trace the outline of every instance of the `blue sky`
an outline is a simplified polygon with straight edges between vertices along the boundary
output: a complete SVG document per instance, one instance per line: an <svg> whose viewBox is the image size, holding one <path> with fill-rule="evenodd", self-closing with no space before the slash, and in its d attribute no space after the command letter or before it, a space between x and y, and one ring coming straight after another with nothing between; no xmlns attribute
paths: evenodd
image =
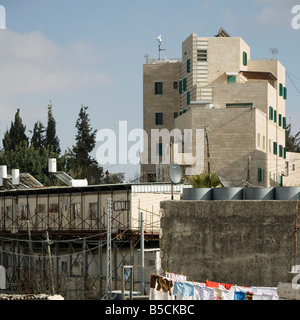
<svg viewBox="0 0 300 320"><path fill-rule="evenodd" d="M6 30L0 30L0 140L12 121L17 108L20 108L23 121L28 130L32 130L34 123L39 120L46 124L48 102L52 101L54 114L57 124L57 133L63 151L75 144L75 125L81 105L87 105L93 129L109 128L118 132L118 121L128 120L128 130L142 127L142 70L146 53L153 58L158 58L157 36L161 34L163 38L163 57L174 58L181 58L181 43L192 33L196 33L200 36L214 36L222 26L231 36L242 37L251 49L251 59L271 59L270 48L279 48L277 58L282 62L292 80L287 77L288 97L286 108L287 121L292 124L293 132L300 132L300 61L299 57L300 39L300 29L296 30L292 28L291 22L293 18L292 8L300 2L295 0L197 0L173 1L115 0L0 0L0 4L6 8ZM133 178L139 170L139 166L127 165L106 165L111 172L125 172L127 180Z"/></svg>

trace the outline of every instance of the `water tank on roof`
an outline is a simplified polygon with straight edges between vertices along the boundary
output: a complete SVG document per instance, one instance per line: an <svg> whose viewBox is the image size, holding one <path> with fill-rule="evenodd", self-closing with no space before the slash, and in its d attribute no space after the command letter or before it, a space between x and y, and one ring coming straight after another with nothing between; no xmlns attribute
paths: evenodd
<svg viewBox="0 0 300 320"><path fill-rule="evenodd" d="M56 173L57 171L57 163L55 158L49 158L48 161L48 172L51 173Z"/></svg>
<svg viewBox="0 0 300 320"><path fill-rule="evenodd" d="M300 199L300 187L276 187L275 190L275 199L278 200L293 200Z"/></svg>
<svg viewBox="0 0 300 320"><path fill-rule="evenodd" d="M213 200L242 200L243 198L243 188L233 187L222 187L218 188L214 188L213 191Z"/></svg>
<svg viewBox="0 0 300 320"><path fill-rule="evenodd" d="M19 185L20 183L20 173L19 169L12 169L12 184L15 185Z"/></svg>
<svg viewBox="0 0 300 320"><path fill-rule="evenodd" d="M256 187L246 187L248 188L244 188L244 199L247 200L274 200L275 198L275 188Z"/></svg>
<svg viewBox="0 0 300 320"><path fill-rule="evenodd" d="M183 188L183 200L212 200L212 189L210 188Z"/></svg>
<svg viewBox="0 0 300 320"><path fill-rule="evenodd" d="M7 167L6 165L2 165L1 167L0 165L0 178L7 178Z"/></svg>

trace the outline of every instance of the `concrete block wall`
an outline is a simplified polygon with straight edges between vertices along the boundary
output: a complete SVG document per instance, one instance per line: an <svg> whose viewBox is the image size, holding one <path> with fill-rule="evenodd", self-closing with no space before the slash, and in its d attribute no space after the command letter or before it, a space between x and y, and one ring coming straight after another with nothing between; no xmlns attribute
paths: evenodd
<svg viewBox="0 0 300 320"><path fill-rule="evenodd" d="M247 286L277 286L279 282L288 282L288 274L293 263L294 245L294 225L296 205L296 201L259 201L236 200L232 201L167 201L161 202L161 237L160 242L162 262L162 268L171 272L176 272L187 276L188 280L201 281L209 280Z"/></svg>

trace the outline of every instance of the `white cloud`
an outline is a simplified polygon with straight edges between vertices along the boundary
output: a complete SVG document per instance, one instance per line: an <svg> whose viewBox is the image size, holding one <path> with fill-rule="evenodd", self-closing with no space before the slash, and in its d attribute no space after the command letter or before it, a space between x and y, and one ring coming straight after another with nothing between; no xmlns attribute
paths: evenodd
<svg viewBox="0 0 300 320"><path fill-rule="evenodd" d="M88 86L107 84L112 82L112 78L104 72L94 71L98 69L103 60L103 54L99 52L89 44L85 42L70 43L64 47L59 47L56 43L46 38L41 32L34 32L25 34L21 34L8 30L1 30L0 35L0 82L1 94L40 93L76 89Z"/></svg>
<svg viewBox="0 0 300 320"><path fill-rule="evenodd" d="M257 22L262 25L268 25L276 27L290 26L291 21L292 17L291 13L292 7L298 2L295 0L251 0L255 3L262 6L262 9L260 13L257 18Z"/></svg>

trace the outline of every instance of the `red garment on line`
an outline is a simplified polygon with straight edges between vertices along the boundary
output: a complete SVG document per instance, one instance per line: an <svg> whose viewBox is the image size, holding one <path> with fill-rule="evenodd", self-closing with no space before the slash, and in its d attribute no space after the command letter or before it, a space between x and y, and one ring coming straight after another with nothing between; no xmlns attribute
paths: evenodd
<svg viewBox="0 0 300 320"><path fill-rule="evenodd" d="M220 283L206 280L205 283L206 286L209 287L214 288L218 288L220 284L221 285L225 287L224 288L227 290L230 290L231 287L235 285L230 284Z"/></svg>

